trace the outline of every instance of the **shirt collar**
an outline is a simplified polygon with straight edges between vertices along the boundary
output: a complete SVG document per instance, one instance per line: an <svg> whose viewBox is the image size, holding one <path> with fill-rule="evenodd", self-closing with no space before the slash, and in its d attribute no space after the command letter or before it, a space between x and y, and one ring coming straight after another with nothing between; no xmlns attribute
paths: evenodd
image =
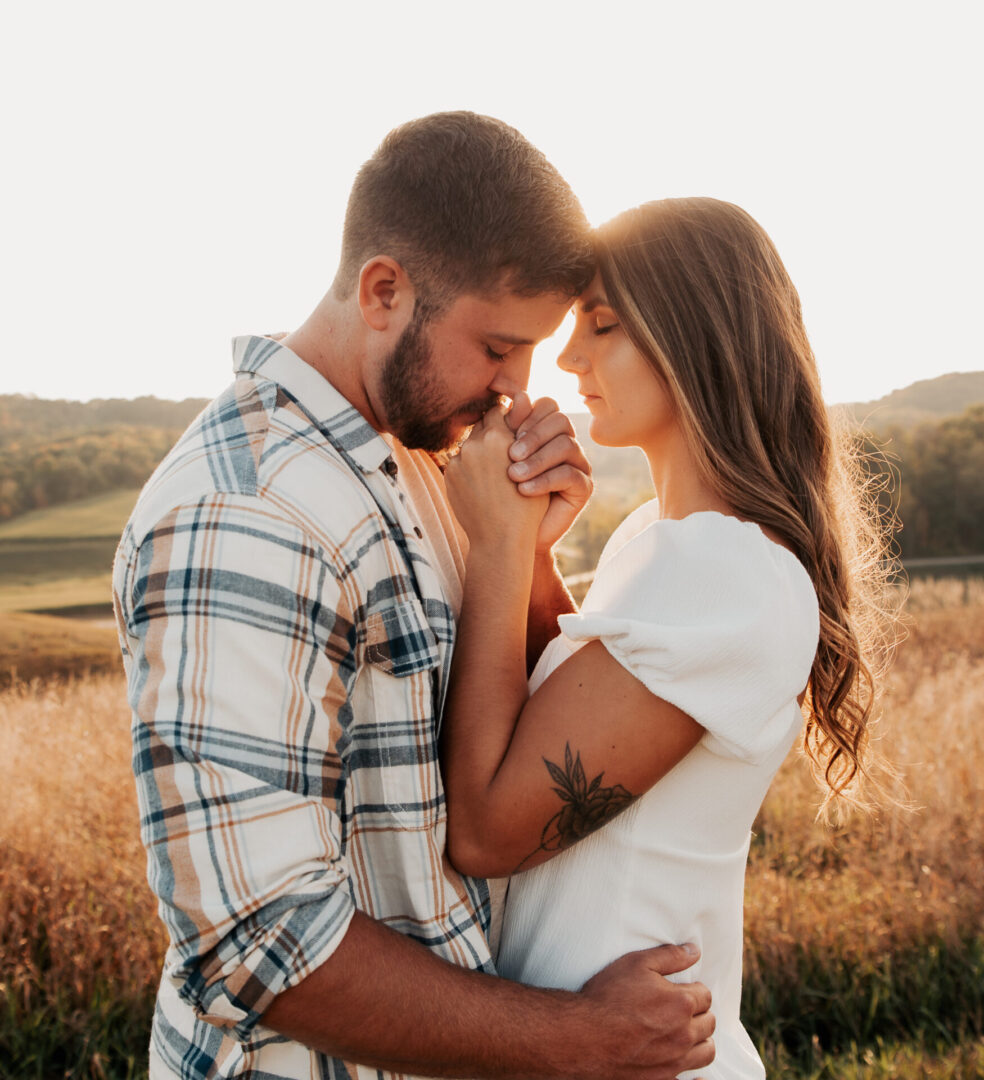
<svg viewBox="0 0 984 1080"><path fill-rule="evenodd" d="M391 448L384 439L331 383L290 349L271 339L256 335L247 335L233 338L234 369L237 373L258 374L280 385L299 401L316 420L322 430L329 433L366 473L376 471L391 454Z"/></svg>

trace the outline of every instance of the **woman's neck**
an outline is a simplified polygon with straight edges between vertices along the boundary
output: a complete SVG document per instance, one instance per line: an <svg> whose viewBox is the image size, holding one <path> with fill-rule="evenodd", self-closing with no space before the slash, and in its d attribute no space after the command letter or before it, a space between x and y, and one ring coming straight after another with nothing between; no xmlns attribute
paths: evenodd
<svg viewBox="0 0 984 1080"><path fill-rule="evenodd" d="M725 514L734 514L733 509L704 483L700 477L692 455L680 429L676 426L657 442L643 449L646 454L662 518L681 519L697 512L714 511Z"/></svg>

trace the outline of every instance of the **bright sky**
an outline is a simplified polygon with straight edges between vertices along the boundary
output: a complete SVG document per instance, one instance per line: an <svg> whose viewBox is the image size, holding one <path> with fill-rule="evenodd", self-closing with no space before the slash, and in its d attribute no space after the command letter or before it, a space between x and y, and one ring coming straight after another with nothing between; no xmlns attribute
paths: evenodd
<svg viewBox="0 0 984 1080"><path fill-rule="evenodd" d="M305 317L332 280L348 187L357 168L391 126L435 110L466 108L499 116L522 130L567 177L596 224L635 203L665 196L700 194L725 198L746 207L769 231L799 288L828 401L863 400L944 371L984 369L979 330L982 289L981 3L963 2L660 0L503 0L480 4L426 0L400 5L302 0L171 0L167 3L52 0L5 5L0 20L4 198L0 236L0 328L4 341L0 390L50 397L212 396L231 378L229 339L237 333L289 329ZM570 379L555 371L549 342L538 353L532 390L581 408Z"/></svg>

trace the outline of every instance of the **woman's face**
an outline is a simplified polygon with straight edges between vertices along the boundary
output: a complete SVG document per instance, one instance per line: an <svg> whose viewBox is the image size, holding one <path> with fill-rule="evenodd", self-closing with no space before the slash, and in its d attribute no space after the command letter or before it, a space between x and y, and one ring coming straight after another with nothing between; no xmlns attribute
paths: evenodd
<svg viewBox="0 0 984 1080"><path fill-rule="evenodd" d="M595 443L610 446L638 446L655 450L676 421L669 395L662 380L632 344L607 300L600 276L596 276L575 304L575 327L570 339L558 358L559 368L578 377L578 388L591 415L590 434Z"/></svg>

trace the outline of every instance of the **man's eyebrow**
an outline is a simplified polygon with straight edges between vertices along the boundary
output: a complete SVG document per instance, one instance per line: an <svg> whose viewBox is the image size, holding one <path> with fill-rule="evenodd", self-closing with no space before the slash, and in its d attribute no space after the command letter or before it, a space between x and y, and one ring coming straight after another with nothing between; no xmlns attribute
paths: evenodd
<svg viewBox="0 0 984 1080"><path fill-rule="evenodd" d="M505 333L501 333L490 331L486 336L498 342L515 346L532 346L537 343L532 340L519 337Z"/></svg>

